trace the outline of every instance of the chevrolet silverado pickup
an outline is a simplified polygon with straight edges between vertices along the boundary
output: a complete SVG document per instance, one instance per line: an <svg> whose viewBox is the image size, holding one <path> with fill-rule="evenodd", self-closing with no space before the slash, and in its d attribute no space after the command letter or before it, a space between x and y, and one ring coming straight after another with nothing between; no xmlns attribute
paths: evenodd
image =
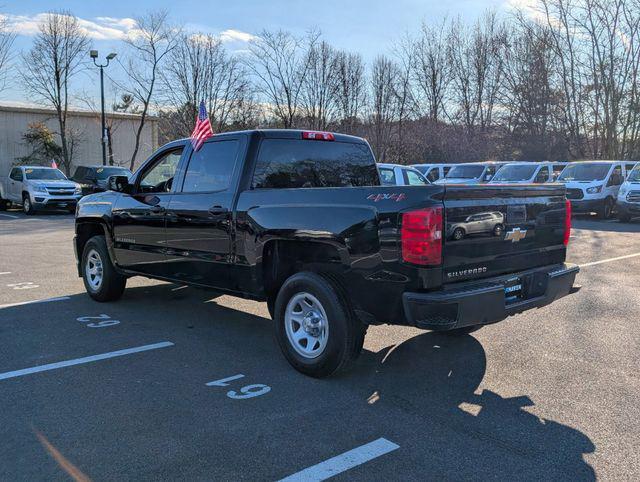
<svg viewBox="0 0 640 482"><path fill-rule="evenodd" d="M572 218L563 185L454 185L382 186L374 157L365 139L340 134L290 130L255 130L215 135L194 152L188 139L165 144L130 177L110 177L108 191L83 197L77 208L74 243L78 271L90 296L97 301L117 300L123 293L127 278L136 275L206 288L244 298L267 302L282 353L293 367L309 376L324 377L346 368L361 353L367 326L386 323L464 334L529 309L541 307L571 293L578 266L564 263ZM500 229L467 229L464 236L455 236L451 226L462 227L484 215L500 218Z"/></svg>

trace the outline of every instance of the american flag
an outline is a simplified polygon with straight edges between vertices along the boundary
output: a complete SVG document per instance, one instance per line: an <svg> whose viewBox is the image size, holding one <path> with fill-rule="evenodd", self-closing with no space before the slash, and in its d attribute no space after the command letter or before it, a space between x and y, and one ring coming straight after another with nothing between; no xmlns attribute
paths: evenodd
<svg viewBox="0 0 640 482"><path fill-rule="evenodd" d="M190 138L194 151L198 151L205 141L207 139L213 136L213 132L211 124L206 111L204 101L201 101L195 126Z"/></svg>

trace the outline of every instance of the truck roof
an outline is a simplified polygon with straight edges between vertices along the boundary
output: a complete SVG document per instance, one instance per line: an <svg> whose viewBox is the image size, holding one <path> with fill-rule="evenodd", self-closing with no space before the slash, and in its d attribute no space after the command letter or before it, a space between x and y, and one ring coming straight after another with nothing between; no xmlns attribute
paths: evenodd
<svg viewBox="0 0 640 482"><path fill-rule="evenodd" d="M251 130L247 130L223 132L214 134L213 139L223 137L238 135L244 135L249 136L254 135L258 135L264 138L297 139L302 139L302 132L326 132L324 131L320 131L301 129L253 129ZM344 142L366 143L366 140L360 137L340 133L330 132L334 137L335 141ZM175 145L183 145L188 142L190 142L190 138L182 138L170 142L164 145L166 146Z"/></svg>

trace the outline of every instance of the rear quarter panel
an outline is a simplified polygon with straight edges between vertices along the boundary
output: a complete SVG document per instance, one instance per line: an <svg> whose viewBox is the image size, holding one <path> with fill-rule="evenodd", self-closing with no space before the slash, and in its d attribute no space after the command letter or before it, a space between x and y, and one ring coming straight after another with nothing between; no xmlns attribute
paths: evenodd
<svg viewBox="0 0 640 482"><path fill-rule="evenodd" d="M262 262L265 247L270 241L281 240L323 243L332 246L339 253L340 265L326 268L338 270L349 297L359 311L371 314L378 321L402 322L401 292L411 289L420 289L431 284L440 284L441 269L420 269L403 263L400 258L399 239L399 218L401 212L442 203L442 186L373 186L352 188L283 189L248 190L240 194L236 210L236 267L241 291L259 294L263 285Z"/></svg>

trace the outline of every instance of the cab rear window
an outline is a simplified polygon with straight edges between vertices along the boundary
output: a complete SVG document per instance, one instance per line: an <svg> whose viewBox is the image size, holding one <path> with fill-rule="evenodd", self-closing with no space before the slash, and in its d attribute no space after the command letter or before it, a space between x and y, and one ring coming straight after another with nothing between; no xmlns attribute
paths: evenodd
<svg viewBox="0 0 640 482"><path fill-rule="evenodd" d="M261 144L252 184L253 188L309 188L332 187L373 186L380 184L377 168L371 150L366 144L288 139L265 139Z"/></svg>

